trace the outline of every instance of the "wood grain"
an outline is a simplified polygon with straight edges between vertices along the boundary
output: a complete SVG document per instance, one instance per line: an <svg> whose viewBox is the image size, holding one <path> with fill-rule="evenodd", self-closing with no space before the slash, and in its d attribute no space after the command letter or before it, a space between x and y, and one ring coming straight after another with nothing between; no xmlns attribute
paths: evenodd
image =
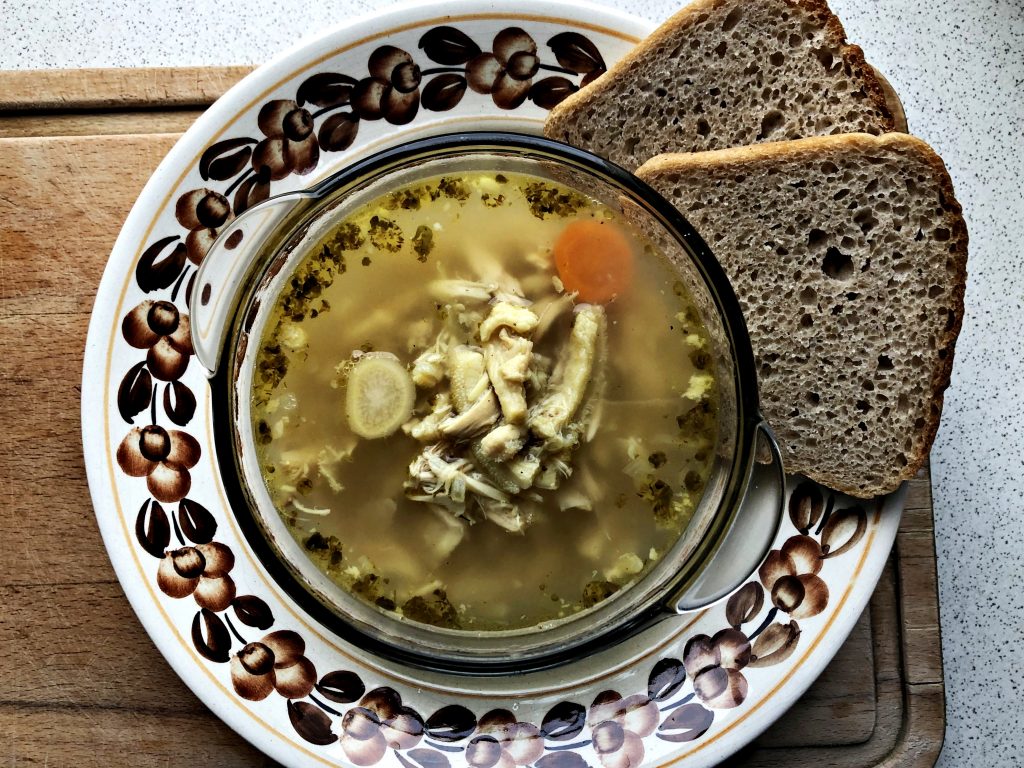
<svg viewBox="0 0 1024 768"><path fill-rule="evenodd" d="M110 68L67 71L55 70L30 70L0 71L0 111L9 113L28 112L126 109L134 107L161 110L192 106L207 106L253 69L245 66L210 68L142 68L132 69Z"/></svg>
<svg viewBox="0 0 1024 768"><path fill-rule="evenodd" d="M189 760L212 766L273 765L207 711L164 662L132 612L119 587L100 540L85 481L80 442L79 385L86 327L100 276L119 227L152 170L199 111L247 70L235 68L215 70L124 70L66 73L0 73L0 427L0 607L0 762L16 766L147 766L181 764L180 743L190 744ZM729 766L812 768L824 766L933 766L945 727L929 479L924 471L910 485L907 507L894 553L870 605L843 649L809 692L750 748L728 762Z"/></svg>

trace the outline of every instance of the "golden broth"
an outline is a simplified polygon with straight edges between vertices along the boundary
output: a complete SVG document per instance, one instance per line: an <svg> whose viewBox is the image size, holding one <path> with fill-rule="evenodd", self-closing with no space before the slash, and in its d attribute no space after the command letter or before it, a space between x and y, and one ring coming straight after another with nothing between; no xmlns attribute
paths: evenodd
<svg viewBox="0 0 1024 768"><path fill-rule="evenodd" d="M398 190L367 205L337 225L304 256L279 297L260 342L252 394L254 432L265 482L283 519L317 565L346 590L407 618L449 628L498 630L527 627L578 613L642 577L679 537L702 493L717 435L712 372L706 336L670 264L658 252L630 238L636 261L630 286L599 310L604 334L579 417L578 442L563 457L572 474L556 473L557 488L530 486L510 501L516 520L497 524L472 511L460 515L422 499L422 489L410 487L410 466L426 445L402 430L381 439L359 438L346 415L346 379L362 353L389 352L415 374L417 359L453 331L463 345L479 344L479 321L499 299L465 301L442 295L463 280L530 307L545 330L533 331L531 364L540 373L523 387L533 409L559 375L552 369L566 353L573 324L583 310L561 288L552 259L552 246L571 222L589 218L629 231L608 207L536 176L469 172L456 178L435 178ZM444 403L445 381L417 387L414 423ZM527 432L521 454L543 451L540 440ZM443 448L467 457L467 471L478 471L467 448Z"/></svg>

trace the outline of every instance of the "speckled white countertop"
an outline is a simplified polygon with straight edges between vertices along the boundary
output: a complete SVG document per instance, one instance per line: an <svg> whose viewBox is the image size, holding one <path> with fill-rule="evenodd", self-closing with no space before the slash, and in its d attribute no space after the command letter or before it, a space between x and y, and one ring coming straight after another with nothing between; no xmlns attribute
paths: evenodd
<svg viewBox="0 0 1024 768"><path fill-rule="evenodd" d="M852 41L862 45L869 60L886 74L903 99L912 131L930 142L946 161L965 212L971 241L965 322L932 463L949 729L939 766L1017 766L1024 751L1024 692L1012 643L1024 641L1024 438L1024 312L1024 272L1020 250L1024 235L1024 4L1019 0L831 0ZM174 0L64 0L60 2L0 0L0 69L256 64L314 30L389 4L386 0L244 0L182 2ZM677 0L617 0L615 7L659 20L679 7Z"/></svg>

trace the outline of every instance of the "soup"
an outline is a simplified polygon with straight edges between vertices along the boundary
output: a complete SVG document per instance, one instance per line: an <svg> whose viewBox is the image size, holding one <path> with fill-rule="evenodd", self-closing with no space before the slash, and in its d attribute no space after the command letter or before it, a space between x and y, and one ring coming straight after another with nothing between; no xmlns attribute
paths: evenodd
<svg viewBox="0 0 1024 768"><path fill-rule="evenodd" d="M254 436L265 485L290 531L320 569L346 590L382 610L437 627L477 631L527 628L573 616L613 596L639 579L672 547L689 521L706 483L717 438L714 372L706 333L671 264L607 206L556 183L526 174L472 172L402 186L342 219L297 261L268 318L257 353L251 397Z"/></svg>

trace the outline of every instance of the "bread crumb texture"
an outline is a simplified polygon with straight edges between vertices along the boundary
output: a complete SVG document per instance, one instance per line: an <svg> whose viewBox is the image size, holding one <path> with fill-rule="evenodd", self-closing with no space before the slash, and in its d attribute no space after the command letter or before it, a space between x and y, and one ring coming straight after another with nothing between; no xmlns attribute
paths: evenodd
<svg viewBox="0 0 1024 768"><path fill-rule="evenodd" d="M881 137L861 135L813 139L706 153L661 156L637 172L677 206L698 230L723 266L739 297L755 350L763 412L780 439L788 471L801 472L830 487L862 497L889 492L914 475L926 459L940 419L943 392L948 385L956 336L962 323L968 235L943 162L922 141L899 133Z"/></svg>
<svg viewBox="0 0 1024 768"><path fill-rule="evenodd" d="M841 24L821 0L699 0L680 11L602 77L555 108L549 116L544 134L597 153L632 170L657 153L705 150L813 136L855 132L877 134L893 130L893 121L879 82L857 46L847 45Z"/></svg>

